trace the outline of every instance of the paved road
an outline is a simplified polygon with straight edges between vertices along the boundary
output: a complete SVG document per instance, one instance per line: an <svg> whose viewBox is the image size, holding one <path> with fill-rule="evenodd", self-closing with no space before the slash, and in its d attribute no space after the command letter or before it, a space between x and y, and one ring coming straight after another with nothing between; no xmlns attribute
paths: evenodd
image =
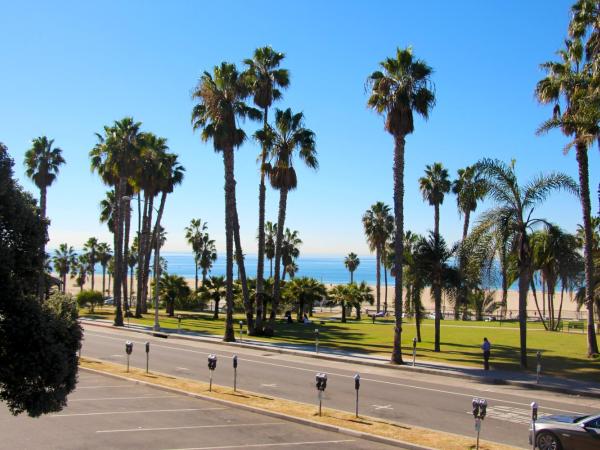
<svg viewBox="0 0 600 450"><path fill-rule="evenodd" d="M364 414L414 425L470 436L474 433L470 405L472 397L482 397L488 400L488 415L483 426L481 438L527 448L527 430L529 419L529 405L534 400L540 403L540 414L575 413L590 413L600 411L599 400L505 386L484 385L468 380L414 373L379 367L358 366L350 363L342 363L207 343L155 338L132 332L85 325L85 337L83 355L125 364L124 342L128 339L134 342L134 351L130 363L137 367L145 367L143 344L146 340L151 341L151 369L179 376L208 381L207 357L208 353L216 353L219 359L214 378L216 384L231 385L233 374L231 359L234 353L238 354L238 386L242 389L309 403L316 401L314 374L321 371L328 373L329 379L324 402L328 406L353 412L355 395L353 377L356 372L361 373L360 411Z"/></svg>
<svg viewBox="0 0 600 450"><path fill-rule="evenodd" d="M4 406L0 406L0 429L2 433L0 448L15 449L167 449L192 450L253 448L259 449L284 448L334 449L357 449L390 450L394 447L289 422L255 413L224 406L216 403L176 394L101 375L82 372L77 389L69 398L69 406L60 412L35 419L24 416L13 417Z"/></svg>

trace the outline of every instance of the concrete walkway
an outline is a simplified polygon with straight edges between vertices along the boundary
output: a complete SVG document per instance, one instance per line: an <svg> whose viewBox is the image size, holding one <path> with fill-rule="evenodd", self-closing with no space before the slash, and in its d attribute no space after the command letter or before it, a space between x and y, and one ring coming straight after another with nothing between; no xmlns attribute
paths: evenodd
<svg viewBox="0 0 600 450"><path fill-rule="evenodd" d="M113 326L111 320L80 318L82 323L109 328L122 329L155 335L159 334L169 338L208 342L231 346L238 346L294 355L373 366L377 365L398 370L404 370L458 378L466 378L483 383L512 385L530 389L537 389L587 397L600 398L600 382L593 382L546 376L542 375L538 383L534 374L513 371L497 370L485 371L479 368L416 360L413 367L411 355L404 354L405 365L396 365L390 364L389 359L376 355L336 350L320 346L318 354L314 345L309 346L301 344L266 342L244 337L242 342L226 343L218 336L184 330L162 329L160 333L153 332L151 326L133 325L122 328Z"/></svg>

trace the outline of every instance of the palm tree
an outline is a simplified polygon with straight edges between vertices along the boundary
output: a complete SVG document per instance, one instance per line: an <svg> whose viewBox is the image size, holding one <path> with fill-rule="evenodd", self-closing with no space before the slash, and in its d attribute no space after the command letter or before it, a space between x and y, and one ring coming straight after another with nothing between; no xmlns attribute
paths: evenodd
<svg viewBox="0 0 600 450"><path fill-rule="evenodd" d="M71 272L71 267L75 264L77 255L75 253L73 247L69 246L65 243L59 245L59 249L55 250L55 254L53 258L54 270L58 273L62 280L62 292L65 293L66 291L66 276Z"/></svg>
<svg viewBox="0 0 600 450"><path fill-rule="evenodd" d="M115 201L115 192L112 188L111 190L107 191L104 199L100 201L100 218L99 216L100 223L106 223L110 233L114 233L114 223Z"/></svg>
<svg viewBox="0 0 600 450"><path fill-rule="evenodd" d="M77 286L80 288L80 292L83 291L83 286L85 285L89 264L89 254L81 254L74 259L74 263L71 266L71 278L75 278Z"/></svg>
<svg viewBox="0 0 600 450"><path fill-rule="evenodd" d="M368 106L385 117L385 129L394 137L394 165L393 169L394 189L394 212L396 233L400 236L404 236L404 167L405 163L404 152L406 136L414 131L413 111L427 119L435 103L435 97L431 80L432 69L423 61L414 58L412 48L398 49L394 58L387 58L379 64L383 70L377 70L370 75L367 82L371 89L371 94L368 100ZM395 252L396 260L394 265L397 269L395 288L395 330L392 357L392 362L402 364L401 344L402 322L402 274L403 240L397 238Z"/></svg>
<svg viewBox="0 0 600 450"><path fill-rule="evenodd" d="M265 224L265 257L270 260L270 274L269 278L273 278L273 260L275 256L275 243L277 232L277 224L267 221Z"/></svg>
<svg viewBox="0 0 600 450"><path fill-rule="evenodd" d="M42 219L47 224L46 210L47 208L47 188L51 186L56 179L61 165L65 164L61 149L57 147L53 148L54 139L48 139L45 135L32 140L32 147L26 151L25 156L26 175L33 181L40 191L40 215ZM38 280L38 296L41 302L43 300L45 289L45 277L43 269ZM40 250L45 254L45 241Z"/></svg>
<svg viewBox="0 0 600 450"><path fill-rule="evenodd" d="M276 314L280 299L280 277L283 242L288 192L297 188L297 175L293 163L295 152L308 168L318 169L316 153L315 134L303 126L304 115L300 113L293 114L289 108L284 111L276 109L275 114L275 128L269 126L267 130L259 130L256 134L261 143L269 148L274 161L273 166L269 172L270 185L280 193L276 240L275 245L275 266L273 292L273 298L269 323L265 330L265 334L272 336Z"/></svg>
<svg viewBox="0 0 600 450"><path fill-rule="evenodd" d="M558 128L567 136L572 137L573 141L567 148L575 145L576 159L578 165L580 198L585 236L584 255L587 293L588 325L587 334L588 346L587 351L588 357L599 352L594 327L594 293L591 210L588 159L587 150L600 135L600 128L598 124L600 117L598 110L597 101L590 101L590 87L593 82L593 61L587 61L584 57L584 47L580 38L566 41L566 48L558 52L560 60L545 63L541 65L548 75L536 85L536 96L542 104L554 103L553 117L539 127L538 133L544 133L551 129ZM561 113L561 103L564 109Z"/></svg>
<svg viewBox="0 0 600 450"><path fill-rule="evenodd" d="M296 260L300 254L299 246L303 243L299 236L299 232L296 230L293 231L286 227L281 250L282 270L281 280L285 280L285 274L295 273L297 270ZM289 266L290 270L287 270Z"/></svg>
<svg viewBox="0 0 600 450"><path fill-rule="evenodd" d="M532 256L529 240L529 230L536 224L545 220L531 217L534 209L546 200L552 191L562 189L578 194L578 186L569 176L559 173L538 176L524 186L519 185L514 168L514 162L508 165L498 160L484 159L477 163L477 168L488 184L488 195L496 202L497 206L485 212L481 217L475 232L479 234L483 231L492 231L502 227L508 231L515 246L518 257L520 352L520 363L523 368L527 368L527 295L530 282L531 260Z"/></svg>
<svg viewBox="0 0 600 450"><path fill-rule="evenodd" d="M137 265L139 273L139 266L138 262L139 252L139 236L136 236L131 246L128 256L127 264L129 268L129 304L131 305L133 301L133 292L134 270ZM137 303L136 308L137 310Z"/></svg>
<svg viewBox="0 0 600 450"><path fill-rule="evenodd" d="M199 242L199 254L200 252L199 265L202 270L202 283L204 284L206 281L208 273L210 272L214 263L217 259L217 251L215 241L211 239L208 233L203 233L202 238Z"/></svg>
<svg viewBox="0 0 600 450"><path fill-rule="evenodd" d="M202 284L202 288L203 294L205 298L213 300L214 308L213 319L218 319L219 307L219 303L221 299L227 295L226 286L226 282L223 276L216 277L210 277L206 282Z"/></svg>
<svg viewBox="0 0 600 450"><path fill-rule="evenodd" d="M364 281L359 284L351 283L350 285L352 289L350 298L352 304L356 310L356 320L361 321L361 304L366 303L372 305L374 304L374 300L371 287Z"/></svg>
<svg viewBox="0 0 600 450"><path fill-rule="evenodd" d="M475 311L475 320L479 321L483 321L483 315L485 314L492 315L501 305L501 303L495 300L495 291L488 291L481 289L474 289L469 296L469 300Z"/></svg>
<svg viewBox="0 0 600 450"><path fill-rule="evenodd" d="M423 269L426 265L419 257L418 251L419 245L424 239L423 237L410 231L406 231L404 237L404 255L403 259L405 263L403 270L404 271L403 278L406 289L406 304L405 309L407 313L414 313L417 341L421 343L421 324L425 310L422 305L421 296L426 284L426 281L429 276ZM392 274L395 275L395 268L392 266Z"/></svg>
<svg viewBox="0 0 600 450"><path fill-rule="evenodd" d="M94 275L96 262L98 261L97 256L98 248L99 244L98 239L94 237L90 237L84 245L84 249L89 255L89 261L91 277L91 290L94 290L95 274Z"/></svg>
<svg viewBox="0 0 600 450"><path fill-rule="evenodd" d="M293 279L285 285L285 297L289 299L293 299L297 306L297 322L302 322L303 316L308 306L309 311L311 310L314 303L321 300L327 296L327 290L325 286L314 278L303 277Z"/></svg>
<svg viewBox="0 0 600 450"><path fill-rule="evenodd" d="M185 279L178 275L171 275L165 272L161 277L159 282L162 301L165 303L167 313L169 317L174 317L175 307L175 302L179 299L187 298L191 294L190 289Z"/></svg>
<svg viewBox="0 0 600 450"><path fill-rule="evenodd" d="M379 313L381 306L381 270L383 251L385 245L393 231L394 223L394 219L390 212L390 207L382 202L377 202L368 210L364 214L362 220L365 233L370 250L376 252L376 308Z"/></svg>
<svg viewBox="0 0 600 450"><path fill-rule="evenodd" d="M359 258L355 253L351 252L345 257L344 262L345 267L347 268L350 274L350 281L351 285L354 281L353 280L353 274L360 264L360 260Z"/></svg>
<svg viewBox="0 0 600 450"><path fill-rule="evenodd" d="M90 152L92 170L97 171L106 184L114 186L115 190L115 198L113 214L115 219L114 227L114 261L115 269L113 279L113 291L115 306L115 326L123 326L123 313L121 301L122 288L127 289L123 283L127 272L124 245L127 241L126 235L129 230L125 226L126 219L129 215L129 201L124 201L128 194L128 179L134 175L140 149L140 131L141 123L134 121L130 116L119 121L115 121L112 126L104 126L104 135L97 134L98 143Z"/></svg>
<svg viewBox="0 0 600 450"><path fill-rule="evenodd" d="M270 46L255 49L253 59L247 59L243 61L247 68L243 75L249 86L255 105L263 111L263 132L267 133L268 121L268 112L274 100L279 100L282 95L279 88L286 88L289 84L289 74L287 69L278 68L285 55L275 51ZM269 169L267 161L269 149L266 143L262 143L260 159L259 210L258 239L257 275L256 298L256 322L255 329L262 334L262 313L264 305L264 267L265 245L265 206L266 194L265 177Z"/></svg>
<svg viewBox="0 0 600 450"><path fill-rule="evenodd" d="M335 303L341 307L341 322L346 324L346 307L348 302L351 302L352 297L351 294L351 287L355 285L341 285L341 284L333 287L329 292L329 296Z"/></svg>
<svg viewBox="0 0 600 450"><path fill-rule="evenodd" d="M227 317L224 341L236 341L233 326L233 242L235 238L237 262L243 277L242 284L248 330L253 330L253 313L245 282L245 266L241 257L243 253L240 240L235 191L234 166L234 149L240 147L246 137L245 132L237 126L237 120L246 118L261 119L261 112L243 103L249 93L248 87L233 64L223 62L220 66L214 67L212 75L205 71L192 95L198 102L192 112L192 124L194 130L202 129L201 137L204 142L212 139L214 150L223 154L225 177L225 216L226 243Z"/></svg>
<svg viewBox="0 0 600 450"><path fill-rule="evenodd" d="M458 169L458 177L452 184L452 191L457 197L457 204L459 215L464 215L462 242L464 243L467 238L468 234L471 213L475 211L478 203L485 196L486 188L485 182L477 172L473 166L468 166L463 169ZM459 315L459 308L467 304L468 291L465 286L461 286L457 300L455 304L455 320ZM466 262L463 257L463 252L459 252L459 269L461 273L464 272Z"/></svg>
<svg viewBox="0 0 600 450"><path fill-rule="evenodd" d="M200 251L199 246L203 236L204 231L208 228L206 222L202 222L199 218L197 219L192 219L189 226L185 228L185 238L192 248L194 254L195 268L195 291L199 290L198 289L198 269L200 261Z"/></svg>
<svg viewBox="0 0 600 450"><path fill-rule="evenodd" d="M98 262L99 262L102 268L102 295L105 296L106 294L106 287L105 283L107 266L112 257L111 251L110 247L108 243L99 243L96 251L97 255Z"/></svg>

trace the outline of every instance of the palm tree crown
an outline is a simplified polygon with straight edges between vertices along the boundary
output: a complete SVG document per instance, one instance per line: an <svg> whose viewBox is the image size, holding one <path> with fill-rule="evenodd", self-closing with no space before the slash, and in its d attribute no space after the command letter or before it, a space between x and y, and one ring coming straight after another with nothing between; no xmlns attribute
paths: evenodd
<svg viewBox="0 0 600 450"><path fill-rule="evenodd" d="M55 181L61 165L65 164L65 160L62 156L62 150L57 147L53 147L54 139L48 139L45 135L32 140L32 146L25 154L26 175L31 179L40 190L46 189Z"/></svg>
<svg viewBox="0 0 600 450"><path fill-rule="evenodd" d="M353 274L360 264L360 258L355 253L351 252L345 257L344 262L345 267L347 268L350 273L351 281L352 284L353 280Z"/></svg>

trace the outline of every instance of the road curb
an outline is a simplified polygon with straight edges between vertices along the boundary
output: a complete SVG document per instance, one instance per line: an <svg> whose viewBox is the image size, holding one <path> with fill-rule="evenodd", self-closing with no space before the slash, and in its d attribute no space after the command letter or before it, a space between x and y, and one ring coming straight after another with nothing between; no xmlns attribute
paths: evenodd
<svg viewBox="0 0 600 450"><path fill-rule="evenodd" d="M436 450L435 448L422 446L395 439L388 438L333 425L322 423L277 412L216 398L171 387L152 383L148 381L140 380L100 370L79 366L79 369L87 372L108 376L141 385L150 386L157 389L168 392L172 392L208 401L242 409L259 414L321 429L355 437L375 442L394 446L408 450Z"/></svg>
<svg viewBox="0 0 600 450"><path fill-rule="evenodd" d="M242 342L225 342L201 336L189 336L173 333L158 333L154 331L131 328L114 327L114 325L85 320L84 323L103 328L109 328L117 330L130 331L160 337L216 344L231 347L239 347L258 350L337 362L351 363L359 365L384 367L395 370L408 371L419 373L471 380L484 384L501 385L508 385L533 390L538 390L592 398L600 398L600 392L587 391L533 383L521 381L509 380L494 377L471 375L453 372L449 369L432 369L407 365L396 365L388 363L361 360L355 357L350 360L341 356L322 354L315 354L309 352L271 346L265 346L249 344Z"/></svg>

